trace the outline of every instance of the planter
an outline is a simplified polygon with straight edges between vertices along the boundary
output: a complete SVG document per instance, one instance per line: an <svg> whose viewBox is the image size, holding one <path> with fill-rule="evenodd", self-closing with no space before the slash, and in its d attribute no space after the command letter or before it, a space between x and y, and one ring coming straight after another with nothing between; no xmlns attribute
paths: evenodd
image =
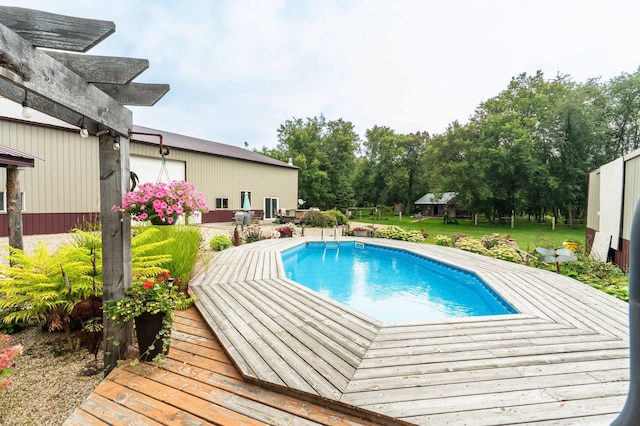
<svg viewBox="0 0 640 426"><path fill-rule="evenodd" d="M290 233L286 233L280 232L280 238L291 238L292 236L292 234Z"/></svg>
<svg viewBox="0 0 640 426"><path fill-rule="evenodd" d="M164 313L158 313L154 314L146 312L134 319L135 323L136 333L140 355L140 359L144 361L151 361L159 354L167 354L169 350L169 342L163 349L163 340L160 335L163 325ZM153 345L153 349L149 348Z"/></svg>
<svg viewBox="0 0 640 426"><path fill-rule="evenodd" d="M365 230L361 230L363 231L355 231L355 236L358 237L368 237L369 235L369 231Z"/></svg>

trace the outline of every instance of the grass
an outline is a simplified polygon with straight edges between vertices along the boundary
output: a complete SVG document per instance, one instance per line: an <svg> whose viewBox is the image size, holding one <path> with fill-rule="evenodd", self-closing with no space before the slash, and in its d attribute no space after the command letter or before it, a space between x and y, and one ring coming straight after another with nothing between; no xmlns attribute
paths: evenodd
<svg viewBox="0 0 640 426"><path fill-rule="evenodd" d="M509 224L490 224L485 221L474 225L473 220L458 219L458 224L444 224L442 218L429 218L418 221L410 217L404 217L400 220L398 216L390 214L382 214L379 221L377 216L373 222L371 216L362 214L362 220L356 216L352 220L358 222L379 225L395 225L407 230L423 230L430 235L426 243L432 243L435 235L445 235L450 237L459 232L478 239L485 235L490 235L496 233L503 235L508 234L510 238L516 241L519 249L533 253L536 247L555 248L561 248L564 241L578 241L581 247L584 247L586 232L584 226L570 228L563 224L557 225L554 231L550 221L541 223L530 221L525 218L515 218L514 229Z"/></svg>

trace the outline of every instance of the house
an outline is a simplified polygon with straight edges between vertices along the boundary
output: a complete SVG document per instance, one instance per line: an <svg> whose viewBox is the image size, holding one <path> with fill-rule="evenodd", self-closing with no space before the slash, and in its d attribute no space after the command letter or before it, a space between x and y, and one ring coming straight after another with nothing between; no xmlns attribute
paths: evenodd
<svg viewBox="0 0 640 426"><path fill-rule="evenodd" d="M202 223L232 222L234 211L242 208L247 200L252 212L268 221L276 217L279 212L297 207L298 191L298 168L290 164L238 147L150 128L134 126L130 138L130 169L138 176L140 183L184 179L195 185L196 189L205 195L210 212L201 216ZM28 235L66 232L97 215L100 209L98 138L92 135L85 139L79 136L79 128L36 111L28 121L21 116L21 105L0 97L0 145L23 152L35 158L35 167L31 169L20 169L20 188L23 193L23 234ZM0 212L0 236L7 236L8 228L5 201ZM0 176L0 199L5 200L6 176ZM159 150L162 139L165 167Z"/></svg>
<svg viewBox="0 0 640 426"><path fill-rule="evenodd" d="M457 205L456 200L458 193L456 192L446 192L438 194L428 193L426 194L414 203L422 215L427 216L441 216L447 213L450 218L454 218L457 216L464 216L466 213L462 207Z"/></svg>
<svg viewBox="0 0 640 426"><path fill-rule="evenodd" d="M624 271L628 271L632 220L636 209L640 201L640 148L601 167L589 173L589 182L586 224L586 249L594 258L604 261L610 260L617 265Z"/></svg>

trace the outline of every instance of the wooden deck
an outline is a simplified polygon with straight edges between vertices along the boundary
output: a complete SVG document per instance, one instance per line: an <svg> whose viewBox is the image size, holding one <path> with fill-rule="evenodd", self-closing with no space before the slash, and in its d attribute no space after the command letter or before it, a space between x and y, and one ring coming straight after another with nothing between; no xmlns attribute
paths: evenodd
<svg viewBox="0 0 640 426"><path fill-rule="evenodd" d="M384 324L287 280L278 252L311 239L295 238L264 241L222 251L189 286L200 299L196 309L180 312L170 354L162 368L136 375L137 365L114 370L64 425L165 424L196 425L308 424L527 425L608 425L624 406L629 381L628 304L571 279L554 274L443 247L384 240L361 239L357 240L406 249L475 272L514 306L519 314L406 324Z"/></svg>
<svg viewBox="0 0 640 426"><path fill-rule="evenodd" d="M518 314L410 324L384 324L322 296L286 279L279 254L282 250L313 239L294 238L264 241L225 251L210 264L206 272L192 281L190 289L199 297L198 308L244 377L275 389L287 388L303 397L337 402L413 424L470 424L475 425L534 424L610 424L624 404L628 385L628 307L625 303L571 279L551 273L443 247L384 240L360 240L409 250L474 272L518 309Z"/></svg>
<svg viewBox="0 0 640 426"><path fill-rule="evenodd" d="M171 349L161 368L155 368L150 364L142 363L134 367L125 362L123 368L115 368L79 408L65 421L64 426L115 425L231 425L358 425L375 426L379 421L368 421L356 415L329 408L324 404L311 402L279 392L275 392L247 382L233 365L195 308L177 312L176 329L172 335Z"/></svg>

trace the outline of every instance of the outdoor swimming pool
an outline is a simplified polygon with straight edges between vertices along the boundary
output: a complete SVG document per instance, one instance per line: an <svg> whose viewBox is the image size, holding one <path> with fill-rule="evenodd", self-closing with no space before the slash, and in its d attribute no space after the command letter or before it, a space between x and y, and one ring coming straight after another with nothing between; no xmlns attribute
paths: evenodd
<svg viewBox="0 0 640 426"><path fill-rule="evenodd" d="M321 242L309 242L284 251L281 255L285 271L288 278L322 294L349 306L383 322L402 322L517 313L515 309L491 288L474 274L404 250L354 242L327 243Z"/></svg>

